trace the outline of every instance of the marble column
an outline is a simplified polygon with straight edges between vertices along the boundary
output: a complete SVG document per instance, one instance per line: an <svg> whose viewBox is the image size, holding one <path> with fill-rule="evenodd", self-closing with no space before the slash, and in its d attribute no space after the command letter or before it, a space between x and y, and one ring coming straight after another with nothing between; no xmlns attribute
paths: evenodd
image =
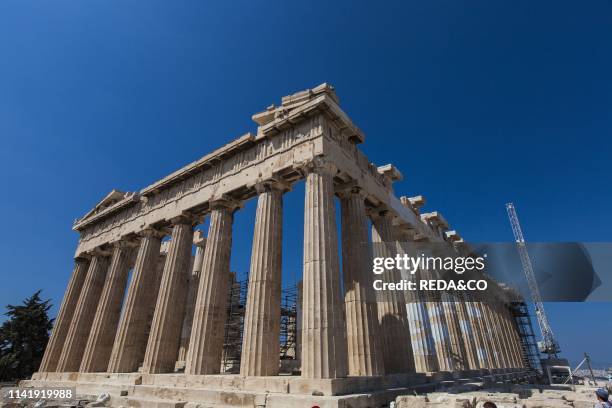
<svg viewBox="0 0 612 408"><path fill-rule="evenodd" d="M61 354L71 323L87 273L89 266L89 256L85 255L76 258L73 271L60 308L54 324L53 330L49 341L46 347L42 361L38 371L41 372L55 372L61 355Z"/></svg>
<svg viewBox="0 0 612 408"><path fill-rule="evenodd" d="M501 310L499 302L494 302L490 304L491 315L494 321L496 338L498 342L498 347L501 351L502 363L502 368L508 368L512 367L511 356L511 346L510 346L508 333L504 329L501 319Z"/></svg>
<svg viewBox="0 0 612 408"><path fill-rule="evenodd" d="M95 313L102 291L109 264L108 252L96 251L92 257L88 270L67 336L58 365L57 372L74 372L79 369L90 331L93 322L92 317Z"/></svg>
<svg viewBox="0 0 612 408"><path fill-rule="evenodd" d="M516 344L517 354L517 367L528 367L529 363L526 356L522 338L521 337L517 322L513 317L509 317L509 324L512 328L511 332L513 337Z"/></svg>
<svg viewBox="0 0 612 408"><path fill-rule="evenodd" d="M475 338L477 335L471 320L470 321L466 297L460 292L458 296L458 301L456 304L457 316L459 321L460 331L465 349L467 364L468 368L472 370L476 370L481 368L477 356L477 342Z"/></svg>
<svg viewBox="0 0 612 408"><path fill-rule="evenodd" d="M193 238L193 220L188 217L181 216L171 220L173 225L172 233L154 313L143 364L143 373L166 373L173 372L177 358L182 324L184 314L188 288L189 270Z"/></svg>
<svg viewBox="0 0 612 408"><path fill-rule="evenodd" d="M347 360L346 329L343 300L340 284L337 229L334 198L333 174L335 170L331 164L317 161L307 170L305 190L304 245L302 333L301 337L302 345L301 361L302 365L302 378L338 378L347 376Z"/></svg>
<svg viewBox="0 0 612 408"><path fill-rule="evenodd" d="M469 295L467 295L466 303L466 307L472 328L473 328L474 334L473 338L474 340L476 351L476 356L478 360L478 365L480 369L487 369L491 367L489 351L487 344L487 340L481 313L477 302L473 301Z"/></svg>
<svg viewBox="0 0 612 408"><path fill-rule="evenodd" d="M345 297L344 296L347 330L348 362L348 375L353 376L376 376L384 374L384 364L380 342L380 335L378 319L378 311L373 286L373 275L371 270L372 260L372 249L369 241L367 219L363 192L358 188L350 188L339 193L341 199L342 235L342 256Z"/></svg>
<svg viewBox="0 0 612 408"><path fill-rule="evenodd" d="M103 372L107 370L119 319L130 267L133 260L133 244L125 241L115 242L109 269L98 306L96 311L79 371L84 372Z"/></svg>
<svg viewBox="0 0 612 408"><path fill-rule="evenodd" d="M141 238L124 308L115 338L108 368L108 372L128 373L137 371L140 364L143 360L147 341L147 332L152 316L150 310L156 302L161 276L157 273L162 233L153 229L146 229L139 234Z"/></svg>
<svg viewBox="0 0 612 408"><path fill-rule="evenodd" d="M466 348L461 330L459 315L458 311L459 303L457 297L452 294L444 291L441 295L441 304L446 320L446 326L448 330L448 336L450 341L451 357L453 364L453 370L455 371L468 369L469 367Z"/></svg>
<svg viewBox="0 0 612 408"><path fill-rule="evenodd" d="M506 305L502 305L502 321L504 329L507 334L511 347L511 359L513 368L518 368L523 366L522 357L522 347L518 338L515 328L514 320L511 315L510 311Z"/></svg>
<svg viewBox="0 0 612 408"><path fill-rule="evenodd" d="M407 304L411 303L401 291L387 290L377 292L377 303L381 337L381 344L385 373L407 373L415 371L415 363L412 348L411 336L407 313ZM396 256L398 249L397 237L393 229L391 216L386 209L372 214L372 239L374 256L386 258ZM401 274L395 270L387 270L379 277L385 282L395 282L400 280Z"/></svg>
<svg viewBox="0 0 612 408"><path fill-rule="evenodd" d="M194 263L190 277L185 316L183 320L178 358L176 366L176 370L184 370L188 351L191 331L195 307L196 296L197 294L206 244L206 239L201 236L202 232L198 230L194 234L194 244L196 247L196 253L194 259Z"/></svg>
<svg viewBox="0 0 612 408"><path fill-rule="evenodd" d="M496 369L501 368L499 357L499 353L495 339L493 325L490 320L490 316L488 310L487 304L491 300L484 300L486 301L477 302L477 306L480 312L481 320L483 323L483 327L485 342L485 347L487 347L489 358L489 369Z"/></svg>
<svg viewBox="0 0 612 408"><path fill-rule="evenodd" d="M443 303L440 298L432 297L432 299L426 302L426 306L430 320L431 327L438 363L438 370L443 371L450 372L454 371L454 362L452 356L451 341L447 322L443 307ZM430 274L427 279L431 279L434 277Z"/></svg>
<svg viewBox="0 0 612 408"><path fill-rule="evenodd" d="M418 290L406 292L406 309L407 315L414 361L416 371L425 373L438 371L438 365L437 358L430 320L425 303L426 298L423 292ZM402 236L400 243L399 248L402 253L408 254L408 242L411 238L407 236ZM417 271L414 275L406 274L401 277L418 283L423 276L421 271Z"/></svg>
<svg viewBox="0 0 612 408"><path fill-rule="evenodd" d="M233 212L236 204L225 200L220 200L211 203L210 222L197 295L185 370L186 374L212 374L219 373L220 369L223 345L224 327L227 318L228 284L232 239Z"/></svg>
<svg viewBox="0 0 612 408"><path fill-rule="evenodd" d="M258 199L253 240L246 308L245 313L240 372L242 376L273 376L278 374L280 346L279 342L280 330L280 320L282 241L282 202L283 186L272 182L257 185Z"/></svg>

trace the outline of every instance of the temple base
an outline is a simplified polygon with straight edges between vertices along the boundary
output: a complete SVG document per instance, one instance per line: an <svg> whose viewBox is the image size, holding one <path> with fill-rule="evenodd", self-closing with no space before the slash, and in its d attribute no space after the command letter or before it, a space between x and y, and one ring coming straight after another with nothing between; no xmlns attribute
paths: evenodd
<svg viewBox="0 0 612 408"><path fill-rule="evenodd" d="M493 382L508 382L524 379L533 373L517 370L509 373L490 373L485 376L473 376L473 372L466 372L463 379L444 378L423 374L401 374L376 377L353 377L338 379L308 379L296 376L254 377L243 378L238 375L210 375L200 376L180 374L100 373L36 373L31 380L21 381L20 387L75 387L79 395L99 395L106 392L111 395L110 406L137 407L180 407L193 408L201 406L226 407L263 407L270 408L296 406L318 406L322 408L361 407L377 407L388 403L400 395L429 392L433 390L474 381Z"/></svg>

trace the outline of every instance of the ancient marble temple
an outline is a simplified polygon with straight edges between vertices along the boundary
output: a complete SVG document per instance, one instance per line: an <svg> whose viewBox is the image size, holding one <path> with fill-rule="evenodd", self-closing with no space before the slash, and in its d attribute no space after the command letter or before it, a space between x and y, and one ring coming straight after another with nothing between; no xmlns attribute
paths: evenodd
<svg viewBox="0 0 612 408"><path fill-rule="evenodd" d="M82 393L108 392L115 398L165 399L180 404L203 402L215 406L290 406L298 395L321 406L345 406L331 396L366 394L385 402L397 391L463 376L504 375L510 378L527 371L519 331L501 286L499 303L385 291L372 300L371 251L362 250L364 241L372 243L375 256L392 256L406 250L403 241L436 242L460 253L468 247L439 212L422 213L423 197L396 197L393 186L403 178L394 165L374 166L358 147L366 137L341 109L333 87L325 84L283 98L281 103L253 116L258 132L247 134L137 192L113 191L72 226L81 235L74 256L74 266L40 370L27 385L71 385ZM305 184L303 223L290 228L303 228L303 269L299 324L299 375L280 374L279 347L282 248L284 194L302 179ZM220 374L233 232L233 216L249 199L257 200L239 374ZM210 218L205 236L193 228Z"/></svg>

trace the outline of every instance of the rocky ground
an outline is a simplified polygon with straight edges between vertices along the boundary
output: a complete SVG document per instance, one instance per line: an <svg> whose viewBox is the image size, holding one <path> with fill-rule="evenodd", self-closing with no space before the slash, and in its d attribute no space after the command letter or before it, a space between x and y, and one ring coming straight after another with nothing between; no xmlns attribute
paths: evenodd
<svg viewBox="0 0 612 408"><path fill-rule="evenodd" d="M594 392L597 387L584 385L568 386L503 385L484 389L477 384L466 384L462 386L449 389L444 392L436 392L421 396L400 396L391 404L391 408L432 408L436 407L453 408L560 408L564 407L587 408L593 408L596 402Z"/></svg>

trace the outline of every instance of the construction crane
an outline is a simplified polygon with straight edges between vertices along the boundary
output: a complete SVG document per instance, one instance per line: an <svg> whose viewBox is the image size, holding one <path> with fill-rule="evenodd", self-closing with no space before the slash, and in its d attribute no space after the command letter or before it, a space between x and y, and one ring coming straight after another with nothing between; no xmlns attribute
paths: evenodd
<svg viewBox="0 0 612 408"><path fill-rule="evenodd" d="M513 203L507 203L506 207L514 235L522 266L529 288L534 305L536 315L543 339L539 344L539 348L541 353L547 354L549 359L557 359L560 348L554 337L552 330L547 318L533 268L515 209Z"/></svg>

